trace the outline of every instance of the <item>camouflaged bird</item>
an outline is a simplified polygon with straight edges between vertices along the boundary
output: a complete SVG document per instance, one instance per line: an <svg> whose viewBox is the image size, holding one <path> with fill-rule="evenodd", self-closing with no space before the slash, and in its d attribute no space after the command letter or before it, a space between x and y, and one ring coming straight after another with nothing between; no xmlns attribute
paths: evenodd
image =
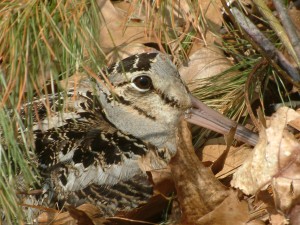
<svg viewBox="0 0 300 225"><path fill-rule="evenodd" d="M112 216L122 210L131 210L146 202L152 195L152 187L148 179L146 171L165 167L171 158L176 152L176 131L180 118L186 110L192 107L194 100L182 81L176 68L167 55L157 52L133 55L111 66L105 71L110 83L104 82L102 76L95 78L85 78L64 93L59 93L36 100L23 106L23 113L32 109L35 113L33 130L35 150L42 179L41 183L45 193L39 202L50 206L67 203L76 206L87 202L98 206L102 211L104 216ZM145 157L149 157L149 165L145 166L143 161ZM204 115L209 118L209 112ZM203 115L202 108L199 114Z"/></svg>
<svg viewBox="0 0 300 225"><path fill-rule="evenodd" d="M145 203L152 194L152 188L142 164L143 158L151 153L151 168L155 169L164 167L176 151L175 131L180 117L191 105L191 101L188 90L181 80L177 70L166 55L156 52L154 53L145 53L129 57L113 65L107 69L106 74L110 82L109 84L103 81L101 77L94 79L87 78L80 81L76 87L68 89L66 93L57 93L24 105L23 111L34 110L35 114L33 130L35 150L38 160L38 165L42 175L43 188L48 198L49 205L67 203L77 206L87 202L97 205L106 216L111 216L121 210L129 210Z"/></svg>

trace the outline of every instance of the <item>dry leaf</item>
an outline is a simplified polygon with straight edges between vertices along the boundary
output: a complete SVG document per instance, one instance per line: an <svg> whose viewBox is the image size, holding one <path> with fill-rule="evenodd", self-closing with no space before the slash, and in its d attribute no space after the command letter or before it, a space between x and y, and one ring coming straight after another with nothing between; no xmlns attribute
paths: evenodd
<svg viewBox="0 0 300 225"><path fill-rule="evenodd" d="M285 225L289 224L289 223L283 215L279 214L272 214L270 217L270 223L273 225Z"/></svg>
<svg viewBox="0 0 300 225"><path fill-rule="evenodd" d="M182 224L195 224L197 220L214 209L218 205L227 197L227 188L220 183L215 177L209 168L204 167L196 155L191 141L191 135L186 122L182 121L178 134L177 144L178 148L177 153L170 163L170 166L172 173L182 213Z"/></svg>
<svg viewBox="0 0 300 225"><path fill-rule="evenodd" d="M175 189L173 181L171 172L169 166L166 168L158 170L154 170L148 173L154 186L154 193L161 194L165 196L167 196L175 191Z"/></svg>
<svg viewBox="0 0 300 225"><path fill-rule="evenodd" d="M151 198L150 198L146 204L139 207L131 210L132 211L123 211L119 212L114 216L116 217L106 218L109 220L113 222L114 221L120 221L116 224L119 224L121 220L123 224L128 223L132 224L133 223L138 223L142 224L147 223L151 223L158 215L160 216L162 212L168 208L168 204L170 203L170 199L166 199L164 196L160 195L156 195Z"/></svg>
<svg viewBox="0 0 300 225"><path fill-rule="evenodd" d="M111 1L103 0L98 0L98 4L100 9L101 16L103 17L103 23L100 30L100 39L99 43L102 50L106 53L110 52L117 47L125 46L131 43L141 43L146 42L152 40L145 35L145 30L143 22L139 20L137 21L132 21L128 25L128 13L130 12L125 12L115 8ZM137 7L137 5L132 5L128 3L128 7Z"/></svg>
<svg viewBox="0 0 300 225"><path fill-rule="evenodd" d="M155 224L151 222L146 222L152 220L156 216L161 214L162 211L168 207L169 201L159 194L150 199L148 203L144 205L139 208L134 209L130 211L119 212L115 217L103 217L102 213L98 207L91 204L84 204L76 208L72 206L66 206L67 212L58 212L48 211L43 213L39 216L37 221L39 225L49 225L47 224L56 225L117 225L134 225Z"/></svg>
<svg viewBox="0 0 300 225"><path fill-rule="evenodd" d="M224 168L218 173L215 176L219 178L228 175L229 173L233 173L233 171L241 165L252 151L252 149L244 145L240 147L237 147L231 146L227 157L225 161ZM216 138L208 140L204 145L204 147L201 152L202 152L202 161L211 161L213 162L218 159L218 158L223 152L226 148L223 137L219 137L221 138Z"/></svg>
<svg viewBox="0 0 300 225"><path fill-rule="evenodd" d="M199 0L200 7L204 13L205 18L207 26L208 26L208 31L206 35L207 44L213 44L219 41L221 41L219 37L220 37L220 33L221 27L223 23L223 16L221 12L222 8L223 8L222 1L217 1L205 0L201 0L200 2Z"/></svg>
<svg viewBox="0 0 300 225"><path fill-rule="evenodd" d="M227 136L226 141L226 148L222 153L214 162L211 166L211 169L214 174L216 174L220 172L224 169L226 159L227 159L230 149L231 146L234 139L234 136L236 132L236 128L238 127L232 127L229 132L228 135L224 135Z"/></svg>
<svg viewBox="0 0 300 225"><path fill-rule="evenodd" d="M219 48L212 46L208 46L210 47L205 47L201 48L190 56L190 59L188 67L183 67L179 68L179 73L180 71L181 76L188 85L191 91L197 88L197 84L193 81L209 77L214 76L230 68L232 65L229 60L225 57L223 52Z"/></svg>
<svg viewBox="0 0 300 225"><path fill-rule="evenodd" d="M300 10L298 9L296 8L298 7L292 7L288 12L291 18L291 19L295 26L293 27L295 27L298 34L299 36L300 34Z"/></svg>
<svg viewBox="0 0 300 225"><path fill-rule="evenodd" d="M237 196L237 192L235 191L230 191L228 197L218 206L211 212L199 219L195 224L200 225L208 225L206 224L213 225L243 225L247 224L252 225L257 224L265 224L258 221L248 221L250 220L250 216L248 208L248 205L246 201L240 201Z"/></svg>
<svg viewBox="0 0 300 225"><path fill-rule="evenodd" d="M184 9L189 8L189 4L185 1L174 1L173 4L166 4L165 13L162 19L161 15L156 13L155 6L149 2L145 1L137 1L118 3L111 3L111 1L103 0L98 0L98 3L103 22L100 31L100 39L99 43L102 50L106 53L116 54L114 58L119 54L128 55L128 50L127 46L136 43L140 44L143 43L157 43L161 44L160 35L163 27L171 27L184 37L185 36L184 27L185 23L181 22L187 13ZM174 50L179 43L179 41L172 41L169 45L173 45ZM143 47L137 47L138 49L136 53L143 51ZM163 49L163 45L159 46Z"/></svg>
<svg viewBox="0 0 300 225"><path fill-rule="evenodd" d="M69 212L62 212L64 213L56 212L58 213L49 212L45 212L41 214L38 218L38 224L42 224L61 225L100 225L104 224L105 220L107 223L106 219L102 217L102 213L99 208L91 204L84 204L76 208L72 206L68 206L66 207L68 211Z"/></svg>
<svg viewBox="0 0 300 225"><path fill-rule="evenodd" d="M288 126L289 125L294 128L298 130L299 132L300 130L300 119L298 118L299 119L292 120L288 122Z"/></svg>
<svg viewBox="0 0 300 225"><path fill-rule="evenodd" d="M296 225L300 224L300 205L296 205L291 211L289 215L289 220L290 224L295 225Z"/></svg>
<svg viewBox="0 0 300 225"><path fill-rule="evenodd" d="M260 190L265 190L271 183L273 190L275 203L281 210L286 211L294 204L296 204L297 200L300 196L300 145L293 135L286 130L286 126L289 121L300 118L300 114L286 107L282 107L272 116L268 128L261 130L259 142L255 147L253 153L236 172L231 183L233 187L239 188L246 194L254 194Z"/></svg>

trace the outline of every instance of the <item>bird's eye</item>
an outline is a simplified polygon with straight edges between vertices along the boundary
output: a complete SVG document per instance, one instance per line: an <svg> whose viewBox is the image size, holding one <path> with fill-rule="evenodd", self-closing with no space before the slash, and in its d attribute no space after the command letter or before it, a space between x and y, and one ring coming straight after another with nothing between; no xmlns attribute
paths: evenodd
<svg viewBox="0 0 300 225"><path fill-rule="evenodd" d="M133 79L131 83L133 87L137 89L139 91L144 92L150 90L152 86L152 81L150 77L146 76L138 76Z"/></svg>

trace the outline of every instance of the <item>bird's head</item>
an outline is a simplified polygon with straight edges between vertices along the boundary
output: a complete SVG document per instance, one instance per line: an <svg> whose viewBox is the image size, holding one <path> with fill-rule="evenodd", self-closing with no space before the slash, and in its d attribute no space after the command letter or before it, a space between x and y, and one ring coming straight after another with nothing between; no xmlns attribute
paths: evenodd
<svg viewBox="0 0 300 225"><path fill-rule="evenodd" d="M198 102L190 93L185 85L182 81L176 68L167 55L157 52L144 53L131 56L111 66L107 71L109 83L98 82L99 92L99 98L106 116L119 130L132 135L159 148L168 148L172 156L176 151L175 131L181 116L189 109L194 108L199 106ZM223 126L222 120L230 120L209 108L200 102L201 106L193 115L197 114L213 123L217 122L217 126ZM226 129L227 132L233 125L229 123ZM197 120L192 122L197 124ZM214 130L213 127L207 127ZM201 108L204 105L205 109Z"/></svg>
<svg viewBox="0 0 300 225"><path fill-rule="evenodd" d="M99 98L108 119L119 129L126 133L130 134L154 145L159 148L166 147L172 152L176 151L174 140L175 136L175 130L178 124L180 116L189 108L192 106L190 95L188 90L182 81L176 68L167 55L155 52L156 53L144 53L131 56L111 66L107 71L109 82L104 89L103 84L99 84L100 89ZM113 86L109 87L110 83Z"/></svg>

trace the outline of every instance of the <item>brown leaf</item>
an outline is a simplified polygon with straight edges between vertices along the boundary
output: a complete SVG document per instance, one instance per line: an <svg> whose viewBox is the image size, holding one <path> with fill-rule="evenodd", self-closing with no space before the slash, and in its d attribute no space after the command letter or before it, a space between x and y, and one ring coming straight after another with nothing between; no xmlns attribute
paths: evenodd
<svg viewBox="0 0 300 225"><path fill-rule="evenodd" d="M191 141L191 135L186 122L182 120L181 126L178 132L177 144L178 148L176 155L172 158L170 165L182 213L182 224L194 224L201 217L211 211L227 197L227 189L215 177L209 168L204 167L196 155Z"/></svg>
<svg viewBox="0 0 300 225"><path fill-rule="evenodd" d="M225 57L223 52L219 48L212 46L203 47L198 50L192 54L189 58L190 58L189 64L187 67L183 67L179 68L179 73L180 71L181 76L188 85L191 92L198 87L196 80L214 76L230 68L232 65L229 60Z"/></svg>
<svg viewBox="0 0 300 225"><path fill-rule="evenodd" d="M300 114L286 107L282 107L272 116L268 128L260 132L260 139L254 150L254 151L241 167L236 172L231 183L234 187L241 189L245 194L254 194L260 190L265 190L271 183L273 190L275 203L281 210L286 211L292 206L297 203L300 196L300 143L295 139L293 135L286 130L286 126L289 121L300 118Z"/></svg>
<svg viewBox="0 0 300 225"><path fill-rule="evenodd" d="M42 224L61 225L101 225L108 221L106 219L102 217L102 213L99 208L91 204L84 204L76 208L72 206L68 206L66 207L68 211L68 212L59 213L47 212L42 213L38 218L38 224Z"/></svg>
<svg viewBox="0 0 300 225"><path fill-rule="evenodd" d="M169 166L163 169L155 170L154 170L150 172L149 173L150 178L154 186L154 193L162 194L162 195L166 196L175 191L174 183L173 181L171 172Z"/></svg>
<svg viewBox="0 0 300 225"><path fill-rule="evenodd" d="M122 224L131 224L135 223L140 224L144 224L148 223L145 221L152 221L155 216L159 215L167 208L170 201L170 200L161 195L156 195L149 199L149 200L146 204L139 207L130 211L126 211L120 212L115 215L117 218L113 217L108 219L111 221L115 221L117 220L119 221L117 224L121 223L120 221L122 220Z"/></svg>
<svg viewBox="0 0 300 225"><path fill-rule="evenodd" d="M146 221L154 215L157 215L167 208L168 200L158 194L149 200L149 204L147 204L131 211L120 212L114 217L103 217L101 210L97 206L90 204L84 204L76 208L72 206L66 206L67 212L57 212L51 211L42 213L38 218L38 225L49 225L47 224L55 225L117 225L144 225L155 224L150 222Z"/></svg>
<svg viewBox="0 0 300 225"><path fill-rule="evenodd" d="M299 8L295 7L292 7L288 12L295 26L293 27L295 27L298 34L299 36L300 34L300 12Z"/></svg>
<svg viewBox="0 0 300 225"><path fill-rule="evenodd" d="M251 153L252 149L244 145L245 146L237 147L231 146L229 150L228 156L226 158L225 162L224 167L220 172L216 174L216 177L220 177L228 175L229 173L233 173L235 169L239 167ZM202 150L202 161L211 161L213 162L217 160L226 148L223 137L219 137L221 138L216 138L208 140L204 145L204 147Z"/></svg>
<svg viewBox="0 0 300 225"><path fill-rule="evenodd" d="M100 10L101 15L103 19L103 23L100 29L100 39L99 43L102 49L105 53L109 53L114 49L122 47L127 45L131 43L142 43L150 40L145 34L145 30L143 22L139 20L135 21L131 21L130 24L127 23L129 10L125 13L114 6L111 1L103 0L98 0L98 3ZM128 7L137 7L137 5L132 5L128 3Z"/></svg>
<svg viewBox="0 0 300 225"><path fill-rule="evenodd" d="M227 142L226 148L220 156L214 162L211 167L212 172L215 174L216 174L223 170L224 166L225 166L225 162L227 158L228 154L230 150L230 148L234 139L234 137L236 130L237 127L233 127L235 128L231 128L228 135L227 136L226 134L227 138L226 144Z"/></svg>
<svg viewBox="0 0 300 225"><path fill-rule="evenodd" d="M98 207L94 206L90 204L83 204L85 205L81 205L81 207L76 208L72 206L68 206L66 207L71 217L72 217L77 220L77 225L95 225L94 221L93 221L97 216L100 217L101 217L102 214Z"/></svg>
<svg viewBox="0 0 300 225"><path fill-rule="evenodd" d="M299 131L300 131L300 119L298 118L299 119L295 119L288 122L288 124Z"/></svg>
<svg viewBox="0 0 300 225"><path fill-rule="evenodd" d="M270 217L270 223L273 225L285 225L290 223L286 220L286 219L282 214L272 214Z"/></svg>
<svg viewBox="0 0 300 225"><path fill-rule="evenodd" d="M300 224L300 205L295 205L297 206L294 206L289 215L289 221L291 225L295 225Z"/></svg>
<svg viewBox="0 0 300 225"><path fill-rule="evenodd" d="M208 28L209 32L206 33L206 36L207 44L213 44L220 40L219 35L220 37L220 33L221 27L223 23L223 17L221 12L220 14L220 10L222 7L222 2L220 1L214 1L213 4L211 0L202 0L197 4L200 4L200 7L205 14L205 18Z"/></svg>
<svg viewBox="0 0 300 225"><path fill-rule="evenodd" d="M237 192L235 191L230 191L228 197L219 205L211 212L207 214L198 220L195 224L200 225L230 225L235 224L233 225L258 224L265 224L258 221L251 221L251 223L246 223L249 221L250 217L249 211L248 209L248 205L246 201L240 201L237 196Z"/></svg>

